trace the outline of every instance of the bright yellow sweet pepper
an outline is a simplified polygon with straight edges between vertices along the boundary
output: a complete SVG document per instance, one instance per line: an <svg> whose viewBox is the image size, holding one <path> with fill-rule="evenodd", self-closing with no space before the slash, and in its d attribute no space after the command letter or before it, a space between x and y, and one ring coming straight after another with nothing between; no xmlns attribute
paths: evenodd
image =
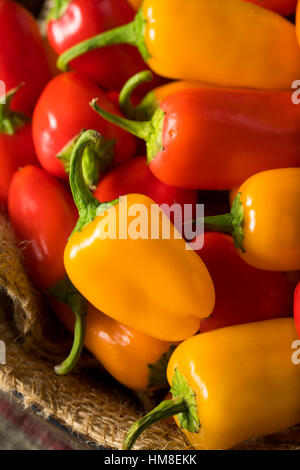
<svg viewBox="0 0 300 470"><path fill-rule="evenodd" d="M156 235L152 235L153 224L152 207L156 213L158 206L148 197L141 195L127 195L127 209L117 200L109 205L100 203L92 195L87 187L82 174L82 157L85 147L98 141L101 137L94 131L87 131L79 139L72 153L70 171L70 183L74 199L79 211L80 217L77 225L65 249L64 261L67 274L74 285L87 300L98 309L121 323L160 340L172 342L180 341L193 335L199 330L200 319L209 316L214 307L215 297L213 282L203 262L193 250L187 250L187 244L163 212L159 210L161 219L170 227L170 236L163 238L163 223L159 224ZM133 223L138 222L136 212L142 210L146 215L147 234L145 238L135 237L130 231ZM115 221L115 229L107 236L108 220Z"/></svg>
<svg viewBox="0 0 300 470"><path fill-rule="evenodd" d="M181 344L174 352L169 363L167 373L173 399L163 402L154 410L133 425L129 431L124 442L124 449L130 449L141 432L155 421L175 415L175 420L193 446L199 450L221 450L228 449L248 439L281 431L300 422L300 379L299 350L293 349L297 334L292 317L228 327L197 335Z"/></svg>
<svg viewBox="0 0 300 470"><path fill-rule="evenodd" d="M106 32L82 42L63 53L58 60L58 67L63 70L70 61L93 49L115 44L126 43L138 47L144 59L154 72L168 78L207 82L225 86L273 89L288 89L293 81L300 76L300 52L296 37L295 26L280 15L251 3L233 0L145 0L132 23Z"/></svg>

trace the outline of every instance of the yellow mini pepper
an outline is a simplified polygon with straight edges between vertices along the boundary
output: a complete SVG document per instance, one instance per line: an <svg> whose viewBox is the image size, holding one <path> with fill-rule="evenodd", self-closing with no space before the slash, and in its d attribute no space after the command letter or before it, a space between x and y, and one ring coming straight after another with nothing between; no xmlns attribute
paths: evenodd
<svg viewBox="0 0 300 470"><path fill-rule="evenodd" d="M84 297L99 310L123 324L158 339L171 342L180 341L195 334L199 330L200 319L209 316L214 307L215 299L213 282L203 262L193 250L188 250L184 240L164 214L152 200L142 195L128 195L126 213L117 199L110 204L101 204L92 195L87 187L82 174L82 154L87 145L94 145L101 137L94 131L86 131L79 139L72 154L70 169L70 183L74 199L79 211L80 217L76 227L67 244L64 257L66 271L73 284ZM139 223L136 211L143 211L146 216L147 233L137 238L130 233L131 223ZM163 237L163 222L158 225L156 234L152 233L153 225L152 210L156 213L158 208L161 218L170 228L170 236ZM115 224L115 233L107 233L109 221Z"/></svg>
<svg viewBox="0 0 300 470"><path fill-rule="evenodd" d="M137 46L144 59L157 74L168 78L207 82L228 86L273 89L288 89L296 78L300 76L300 51L297 43L294 25L278 14L250 3L232 0L154 0L145 0L142 5L133 22L81 42L62 54L58 61L58 67L63 70L70 61L93 49L115 44L125 43Z"/></svg>
<svg viewBox="0 0 300 470"><path fill-rule="evenodd" d="M233 204L231 214L226 214L222 216L210 217L205 217L205 228L209 230L222 231L232 233L241 257L249 264L259 269L274 271L296 271L300 269L300 168L286 168L266 171L257 174L248 179L238 190L238 194Z"/></svg>
<svg viewBox="0 0 300 470"><path fill-rule="evenodd" d="M133 425L125 438L124 449L130 449L139 435L151 424L161 419L175 415L176 422L196 449L201 450L221 450L228 449L248 439L281 431L300 422L300 365L297 365L298 359L297 351L293 349L297 336L293 319L287 318L234 326L220 329L194 336L180 345L173 354L169 363L167 373L173 399L163 402L154 410Z"/></svg>

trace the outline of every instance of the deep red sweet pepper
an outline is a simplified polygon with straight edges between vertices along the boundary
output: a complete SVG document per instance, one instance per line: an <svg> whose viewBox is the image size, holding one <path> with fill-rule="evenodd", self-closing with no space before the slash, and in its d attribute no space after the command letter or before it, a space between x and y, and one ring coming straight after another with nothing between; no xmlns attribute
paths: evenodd
<svg viewBox="0 0 300 470"><path fill-rule="evenodd" d="M84 40L108 30L126 24L134 19L135 12L126 0L55 0L50 16L47 33L50 44L59 55L71 47ZM71 67L104 88L119 90L131 76L147 67L136 48L126 45L109 46L107 49L91 51L70 63Z"/></svg>
<svg viewBox="0 0 300 470"><path fill-rule="evenodd" d="M0 78L5 84L7 92L24 82L25 84L16 94L12 102L13 109L27 114L31 114L35 103L42 90L51 77L51 73L38 26L32 14L16 2L3 0L0 4Z"/></svg>
<svg viewBox="0 0 300 470"><path fill-rule="evenodd" d="M57 299L62 300L71 308L76 317L73 347L67 359L54 370L60 375L68 373L75 365L83 347L86 321L86 306L84 300L68 280L66 276L63 260L63 255L66 243L78 219L78 212L69 193L55 178L43 170L33 166L27 166L15 173L10 187L8 207L10 222L15 231L25 265L31 279L38 288L46 293L47 291L54 292ZM55 302L51 302L54 307Z"/></svg>
<svg viewBox="0 0 300 470"><path fill-rule="evenodd" d="M209 232L205 234L203 248L197 252L206 265L212 277L216 293L216 304L211 316L201 321L200 333L233 325L291 316L292 308L293 286L284 273L259 270L246 264L239 255L230 236L222 233Z"/></svg>
<svg viewBox="0 0 300 470"><path fill-rule="evenodd" d="M164 184L156 178L150 170L145 156L140 156L132 159L112 170L103 177L95 190L94 195L100 202L107 202L124 195L137 193L146 195L159 205L165 204L171 206L174 204L180 204L182 207L186 204L191 204L193 205L197 203L197 191L177 188Z"/></svg>
<svg viewBox="0 0 300 470"><path fill-rule="evenodd" d="M252 175L268 169L300 166L299 142L300 116L298 107L293 104L290 91L273 91L230 89L188 89L172 94L162 102L150 121L142 122L132 121L113 116L101 108L101 104L95 100L90 104L100 115L146 141L148 161L152 171L157 178L169 185L194 189L228 190L243 182Z"/></svg>
<svg viewBox="0 0 300 470"><path fill-rule="evenodd" d="M135 153L137 144L135 137L113 125L95 113L89 106L89 102L96 94L100 103L106 110L121 116L119 111L103 90L87 79L73 72L69 72L56 77L47 85L39 99L33 115L33 137L37 156L41 164L47 171L55 176L66 179L72 147L71 142L77 138L84 129L96 129L104 138L100 146L96 151L88 152L85 162L86 178L91 186L98 182L99 171L111 164L118 164L132 157Z"/></svg>
<svg viewBox="0 0 300 470"><path fill-rule="evenodd" d="M19 88L10 91L6 96L5 103L0 103L0 207L6 208L8 200L8 195L10 184L14 174L19 167L30 164L37 164L32 137L31 121L23 114L12 110L10 104Z"/></svg>

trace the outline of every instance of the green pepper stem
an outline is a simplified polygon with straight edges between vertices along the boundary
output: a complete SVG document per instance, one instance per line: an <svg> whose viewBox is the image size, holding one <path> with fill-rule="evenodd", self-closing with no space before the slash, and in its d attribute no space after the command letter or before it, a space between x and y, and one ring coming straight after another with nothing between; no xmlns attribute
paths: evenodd
<svg viewBox="0 0 300 470"><path fill-rule="evenodd" d="M118 126L136 136L146 141L148 161L149 162L156 157L157 153L163 150L163 130L165 115L164 111L159 107L155 112L150 120L141 122L127 119L114 115L99 107L97 103L97 99L93 99L90 105L99 115L113 124Z"/></svg>
<svg viewBox="0 0 300 470"><path fill-rule="evenodd" d="M142 71L129 79L125 84L122 89L120 93L119 102L121 109L126 117L131 119L138 120L142 120L146 110L141 109L140 106L134 106L131 99L133 92L142 84L153 80L153 74L149 71Z"/></svg>
<svg viewBox="0 0 300 470"><path fill-rule="evenodd" d="M108 121L125 130L139 138L148 141L153 130L152 122L150 121L137 122L137 121L126 119L116 115L112 114L105 110L101 108L97 103L97 99L93 99L90 105L98 114Z"/></svg>
<svg viewBox="0 0 300 470"><path fill-rule="evenodd" d="M88 187L83 174L83 157L85 149L89 145L97 145L101 138L100 134L93 130L88 130L81 135L75 145L71 156L70 165L70 173L69 175L70 185L74 200L79 212L79 219L73 232L81 231L84 227L86 225L94 220L97 214L97 210L100 205L99 201L93 196Z"/></svg>
<svg viewBox="0 0 300 470"><path fill-rule="evenodd" d="M102 33L77 44L63 53L59 58L57 62L57 66L60 70L65 71L69 62L92 50L102 48L110 45L127 44L138 47L141 54L146 62L150 56L144 40L145 25L146 21L144 17L141 8L135 18L131 23Z"/></svg>
<svg viewBox="0 0 300 470"><path fill-rule="evenodd" d="M176 415L180 413L189 413L189 406L186 402L183 395L177 397L170 400L166 400L159 404L159 405L146 415L133 424L129 430L124 440L122 450L130 450L139 436L150 426L156 422Z"/></svg>
<svg viewBox="0 0 300 470"><path fill-rule="evenodd" d="M232 205L231 212L227 214L216 216L205 217L197 220L193 222L203 222L206 230L229 233L232 234L236 248L245 253L244 244L244 225L245 225L244 208L241 199L242 192L239 192L236 197ZM189 222L184 224L191 224Z"/></svg>
<svg viewBox="0 0 300 470"><path fill-rule="evenodd" d="M54 20L59 20L62 16L67 8L71 0L53 0L53 5L47 17L47 21Z"/></svg>
<svg viewBox="0 0 300 470"><path fill-rule="evenodd" d="M206 217L203 219L204 223L205 230L224 232L228 233L232 233L234 229L233 226L233 217L231 213L230 213L222 215Z"/></svg>
<svg viewBox="0 0 300 470"><path fill-rule="evenodd" d="M64 303L69 306L69 307L75 315L74 339L71 350L67 358L59 365L55 366L55 372L59 375L65 375L72 371L78 360L82 351L84 345L86 326L86 312L87 306L86 301L73 285L67 275L63 279L58 282L48 290L51 295L60 302Z"/></svg>
<svg viewBox="0 0 300 470"><path fill-rule="evenodd" d="M74 336L72 348L70 352L68 357L59 365L55 366L55 372L59 375L65 375L72 371L78 360L81 354L82 350L84 346L86 327L86 309L85 302L80 301L82 302L78 302L78 308L73 308L73 312L75 315L75 319ZM81 297L79 293L77 295Z"/></svg>

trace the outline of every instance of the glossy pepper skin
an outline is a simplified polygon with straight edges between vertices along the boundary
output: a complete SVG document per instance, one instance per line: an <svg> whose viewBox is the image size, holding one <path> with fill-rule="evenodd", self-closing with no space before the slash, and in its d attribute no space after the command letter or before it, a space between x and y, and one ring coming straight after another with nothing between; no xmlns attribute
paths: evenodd
<svg viewBox="0 0 300 470"><path fill-rule="evenodd" d="M300 338L300 282L299 282L295 290L294 299L294 315L295 323L298 335Z"/></svg>
<svg viewBox="0 0 300 470"><path fill-rule="evenodd" d="M93 131L87 131L78 141L74 149L71 160L70 183L75 202L80 212L80 218L75 230L70 238L65 250L64 260L67 273L73 284L89 302L104 313L118 321L155 338L168 342L179 341L190 336L198 330L201 318L208 316L213 308L215 300L212 280L204 264L194 251L188 250L185 242L178 233L165 215L161 214L162 219L170 226L170 239L162 239L162 223L158 228L158 239L154 239L149 230L151 226L151 208L155 203L145 195L127 195L127 205L115 200L112 206L99 206L99 202L91 195L84 181L81 168L82 154L86 145L92 145L100 137ZM135 204L142 205L145 215L144 221L148 226L144 238L131 236L131 226L136 220L133 213L136 208ZM116 222L114 235L107 232L108 217ZM118 259L117 264L112 265L112 260Z"/></svg>
<svg viewBox="0 0 300 470"><path fill-rule="evenodd" d="M122 324L105 315L88 303L87 312L87 319L85 339L85 345L90 352L96 357L106 370L117 380L125 386L133 390L144 391L156 389L168 386L165 370L170 353L171 343L158 340ZM64 305L60 303L55 309L60 319L71 332L74 330L74 323L72 311ZM161 368L159 368L158 361L161 361Z"/></svg>
<svg viewBox="0 0 300 470"><path fill-rule="evenodd" d="M261 172L248 179L238 190L238 194L233 204L231 213L224 216L208 217L204 219L206 229L232 233L240 255L245 262L256 268L271 271L295 271L300 270L300 246L299 242L300 222L300 168L286 168Z"/></svg>
<svg viewBox="0 0 300 470"><path fill-rule="evenodd" d="M271 10L282 15L287 16L292 14L296 11L297 1L298 0L243 0L250 2L267 9Z"/></svg>
<svg viewBox="0 0 300 470"><path fill-rule="evenodd" d="M188 89L176 92L164 100L150 121L140 122L119 119L102 110L95 100L92 105L100 115L146 141L148 161L151 170L158 179L172 186L199 189L228 190L239 184L257 172L274 168L300 166L299 145L300 114L298 107L291 102L291 92L272 91L217 89Z"/></svg>
<svg viewBox="0 0 300 470"><path fill-rule="evenodd" d="M5 84L7 92L25 82L24 87L20 88L16 94L12 102L12 108L17 111L30 115L37 99L42 90L51 77L50 69L47 60L41 36L36 22L32 14L16 2L10 1L0 1L0 43L6 46L1 48L0 55L0 78Z"/></svg>
<svg viewBox="0 0 300 470"><path fill-rule="evenodd" d="M5 209L7 208L9 188L14 174L18 168L28 164L38 164L35 152L32 137L31 121L24 115L11 109L11 102L18 91L18 88L9 92L6 96L6 104L0 104L0 189L0 206Z"/></svg>
<svg viewBox="0 0 300 470"><path fill-rule="evenodd" d="M186 0L145 0L132 23L114 30L109 31L81 43L65 52L58 61L59 68L64 69L68 62L94 48L102 48L108 45L124 43L136 45L152 70L163 77L212 83L224 86L266 89L288 89L300 72L300 54L295 35L295 27L289 21L275 13L252 4L234 0L189 0L189 7L186 9Z"/></svg>
<svg viewBox="0 0 300 470"><path fill-rule="evenodd" d="M291 316L293 287L284 273L259 270L250 266L243 261L235 248L232 238L226 234L211 232L205 233L203 248L197 252L207 267L213 280L216 294L216 302L215 307L210 317L202 320L200 329L201 333L219 328L240 324Z"/></svg>
<svg viewBox="0 0 300 470"><path fill-rule="evenodd" d="M78 212L69 193L57 180L40 168L29 165L18 171L15 175L11 184L8 209L10 221L17 235L18 240L22 247L21 249L30 277L38 288L44 290L52 286L65 276L65 271L63 261L64 248L78 218Z"/></svg>
<svg viewBox="0 0 300 470"><path fill-rule="evenodd" d="M89 106L90 100L96 95L105 108L113 113L120 114L118 110L107 97L104 91L85 78L72 72L56 76L47 86L40 97L35 109L33 117L33 137L37 156L43 168L53 175L64 179L68 178L66 170L69 166L69 159L71 151L65 149L73 140L77 138L83 129L94 128L102 134L111 145L110 149L103 154L95 152L95 158L92 162L88 160L92 168L92 174L91 179L97 182L101 164L108 165L112 163L117 164L128 159L134 155L136 148L136 140L126 132L120 130L115 126L110 125L103 119L96 116Z"/></svg>
<svg viewBox="0 0 300 470"><path fill-rule="evenodd" d="M126 0L63 0L54 2L50 21L48 22L47 35L50 43L57 54L61 54L71 47L84 40L113 28L126 24L134 19L134 11ZM91 51L79 58L74 60L70 65L75 70L106 89L120 89L129 77L145 68L145 63L136 49L128 45L117 45L101 50Z"/></svg>
<svg viewBox="0 0 300 470"><path fill-rule="evenodd" d="M197 202L197 191L191 190L187 190L166 185L157 179L150 170L147 163L147 158L143 156L139 156L128 161L107 173L100 181L93 195L101 202L111 201L121 196L129 194L142 194L147 196L159 205L166 204L170 207L174 204L179 204L183 210L185 204L195 205Z"/></svg>
<svg viewBox="0 0 300 470"><path fill-rule="evenodd" d="M73 287L64 281L66 275L63 260L64 248L78 218L78 212L69 193L57 180L42 169L29 165L15 173L10 187L8 209L10 222L15 231L25 265L31 279L38 288L46 293L60 282L66 290L64 294L76 317L76 323L73 347L67 359L60 365L55 368L57 374L63 375L71 371L80 355L83 346L85 325L85 304L80 295L76 293Z"/></svg>
<svg viewBox="0 0 300 470"><path fill-rule="evenodd" d="M125 449L130 449L137 437L144 429L157 420L174 415L176 422L186 435L192 446L198 450L225 450L251 438L278 432L298 423L300 419L300 368L292 362L292 344L298 338L292 318L272 320L229 327L194 336L181 344L174 352L169 363L167 373L173 399L162 403L153 411L132 426L123 444Z"/></svg>

